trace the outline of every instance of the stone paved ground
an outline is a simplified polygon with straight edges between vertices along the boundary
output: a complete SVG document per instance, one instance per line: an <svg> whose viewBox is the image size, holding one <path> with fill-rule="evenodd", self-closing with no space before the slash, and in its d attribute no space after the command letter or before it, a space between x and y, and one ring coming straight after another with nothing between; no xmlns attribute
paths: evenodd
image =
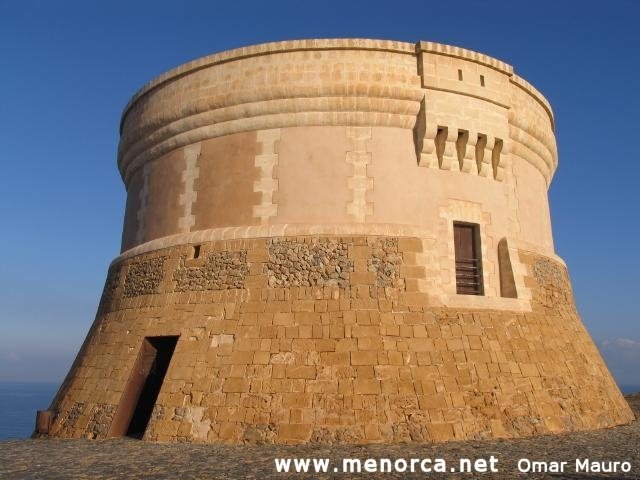
<svg viewBox="0 0 640 480"><path fill-rule="evenodd" d="M275 472L274 458L327 458L332 460L330 471L345 458L374 459L387 458L394 460L401 458L445 458L449 468L458 466L460 458L488 458L493 454L498 460L498 473L487 473L476 477L504 479L511 478L640 478L640 420L630 425L609 429L556 436L550 435L514 440L473 441L431 445L405 444L357 446L236 446L177 444L156 444L129 439L99 440L29 440L0 442L0 479L70 479L91 478L112 479L133 478L184 479L286 478L286 474ZM593 460L630 462L632 471L603 474L575 472L575 458L588 458ZM516 464L521 457L532 460L563 461L569 462L563 474L519 474ZM439 473L410 475L398 472L391 474L362 474L361 478L444 478ZM640 418L640 394L627 397L636 415ZM468 474L449 474L446 478L474 478ZM354 475L332 473L333 478L350 478ZM324 475L300 475L295 478L318 478Z"/></svg>

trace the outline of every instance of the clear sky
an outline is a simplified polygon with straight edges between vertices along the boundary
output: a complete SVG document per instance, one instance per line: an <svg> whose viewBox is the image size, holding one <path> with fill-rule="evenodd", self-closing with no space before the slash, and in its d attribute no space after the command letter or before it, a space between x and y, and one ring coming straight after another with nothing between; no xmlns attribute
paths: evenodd
<svg viewBox="0 0 640 480"><path fill-rule="evenodd" d="M148 80L186 61L221 50L268 41L320 37L366 37L408 41L429 40L477 50L510 63L548 98L555 111L560 162L549 194L557 253L568 262L580 314L620 383L640 384L640 324L637 303L640 287L638 188L640 161L636 140L640 137L640 26L640 2L632 1L431 1L236 1L74 1L0 0L0 164L1 168L0 287L0 380L62 380L94 317L109 262L118 254L126 194L116 168L119 116L130 96Z"/></svg>

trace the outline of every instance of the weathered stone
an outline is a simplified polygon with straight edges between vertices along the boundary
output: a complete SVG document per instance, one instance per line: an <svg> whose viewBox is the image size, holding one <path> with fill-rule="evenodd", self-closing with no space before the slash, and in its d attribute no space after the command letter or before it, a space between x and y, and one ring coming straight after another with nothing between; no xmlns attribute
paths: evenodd
<svg viewBox="0 0 640 480"><path fill-rule="evenodd" d="M379 287L398 287L400 278L400 266L402 263L402 258L398 251L398 238L382 238L374 240L372 257L368 259L368 270L376 273L376 285Z"/></svg>
<svg viewBox="0 0 640 480"><path fill-rule="evenodd" d="M95 404L92 410L91 420L85 429L91 438L105 438L111 425L116 409L116 405Z"/></svg>
<svg viewBox="0 0 640 480"><path fill-rule="evenodd" d="M130 265L125 276L124 287L124 297L129 298L142 295L146 295L158 293L158 288L164 276L163 266L166 257L155 257L136 262Z"/></svg>
<svg viewBox="0 0 640 480"><path fill-rule="evenodd" d="M119 286L121 278L122 264L117 264L110 267L107 276L100 301L99 308L100 310L109 309L114 298L116 290Z"/></svg>
<svg viewBox="0 0 640 480"><path fill-rule="evenodd" d="M273 239L268 242L269 261L265 264L265 272L268 276L268 284L272 287L290 287L301 286L312 287L337 286L343 288L348 287L348 273L353 271L353 263L348 257L347 244L340 240L327 239L317 240L310 244L285 240Z"/></svg>
<svg viewBox="0 0 640 480"><path fill-rule="evenodd" d="M247 251L226 251L222 252L214 252L207 255L204 265L196 267L183 265L174 272L173 279L176 282L174 291L179 292L190 291L235 289L244 288L244 282L249 270L249 266L246 259L247 255Z"/></svg>

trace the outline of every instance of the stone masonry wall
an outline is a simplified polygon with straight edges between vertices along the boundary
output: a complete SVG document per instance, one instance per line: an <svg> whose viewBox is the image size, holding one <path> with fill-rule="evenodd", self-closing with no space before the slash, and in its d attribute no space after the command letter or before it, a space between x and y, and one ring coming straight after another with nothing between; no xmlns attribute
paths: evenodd
<svg viewBox="0 0 640 480"><path fill-rule="evenodd" d="M281 241L277 238L268 241L269 260L265 265L269 287L297 287L302 286L311 287L336 286L344 288L348 286L350 272L353 272L353 263L348 257L348 245L342 241L330 240L317 241L313 242Z"/></svg>
<svg viewBox="0 0 640 480"><path fill-rule="evenodd" d="M226 289L229 288L244 288L244 280L248 272L249 268L246 261L246 251L240 251L232 252L224 251L222 252L214 252L207 255L204 265L200 266L182 266L174 272L173 277L176 282L175 291L177 292Z"/></svg>
<svg viewBox="0 0 640 480"><path fill-rule="evenodd" d="M402 261L402 255L398 253L398 238L382 238L375 241L372 246L372 255L368 262L369 270L376 273L376 286L381 287L397 287L401 285L400 280L400 268Z"/></svg>
<svg viewBox="0 0 640 480"><path fill-rule="evenodd" d="M631 413L576 312L566 269L550 258L520 250L520 257L527 270L525 282L532 292L532 312L431 308L428 295L417 291L416 279L425 274L417 262L423 253L420 239L407 237L290 237L212 242L201 246L205 255L201 268L219 264L222 270L235 258L246 270L242 283L229 283L221 290L188 279L199 278L185 263L192 249L187 245L144 254L117 264L128 273L106 283L112 298L100 311L85 353L69 376L67 393L54 406L58 413L52 429L52 436L104 438L145 336L181 335L145 435L147 440L241 443L349 443L431 441L509 437L605 427L632 421ZM132 296L126 285L144 285ZM145 280L137 280L132 272L138 272Z"/></svg>
<svg viewBox="0 0 640 480"><path fill-rule="evenodd" d="M120 265L113 265L109 269L101 297L99 307L99 311L106 307L109 308L109 306L114 299L116 295L116 291L120 283L120 278L122 269Z"/></svg>
<svg viewBox="0 0 640 480"><path fill-rule="evenodd" d="M128 298L143 295L147 295L156 293L164 274L163 266L165 257L159 257L155 258L150 258L137 262L131 264L128 269L124 283L124 296Z"/></svg>

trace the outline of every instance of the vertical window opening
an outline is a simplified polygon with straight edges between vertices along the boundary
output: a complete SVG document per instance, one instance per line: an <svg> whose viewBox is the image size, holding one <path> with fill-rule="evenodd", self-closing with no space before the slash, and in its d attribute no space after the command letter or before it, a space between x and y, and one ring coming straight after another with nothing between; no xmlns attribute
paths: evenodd
<svg viewBox="0 0 640 480"><path fill-rule="evenodd" d="M199 258L200 254L201 245L194 245L193 247L192 258L195 259Z"/></svg>
<svg viewBox="0 0 640 480"><path fill-rule="evenodd" d="M480 75L480 83L483 88L485 85L485 80L484 75Z"/></svg>
<svg viewBox="0 0 640 480"><path fill-rule="evenodd" d="M511 262L507 240L506 238L502 238L498 244L498 257L500 281L500 289L501 297L510 298L517 298L517 291L514 278L513 270Z"/></svg>
<svg viewBox="0 0 640 480"><path fill-rule="evenodd" d="M461 69L458 69L458 78L461 82L463 79L463 74Z"/></svg>
<svg viewBox="0 0 640 480"><path fill-rule="evenodd" d="M462 223L455 222L454 225L454 237L456 280L456 289L458 294L473 295L484 295L483 282L480 237L478 224Z"/></svg>

